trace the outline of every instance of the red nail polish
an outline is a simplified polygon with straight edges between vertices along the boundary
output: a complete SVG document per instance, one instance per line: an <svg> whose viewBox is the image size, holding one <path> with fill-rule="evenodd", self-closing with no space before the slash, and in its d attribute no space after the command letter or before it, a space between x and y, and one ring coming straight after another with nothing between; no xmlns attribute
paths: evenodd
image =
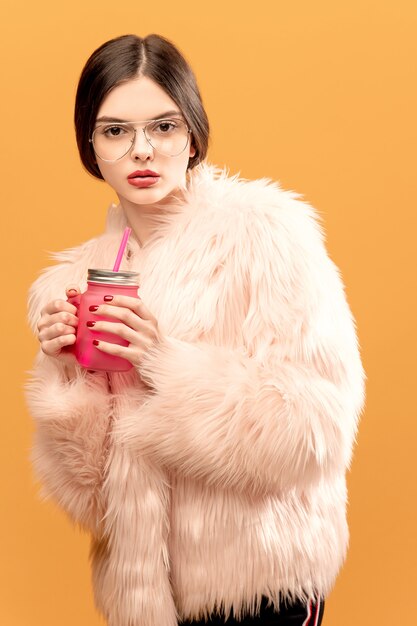
<svg viewBox="0 0 417 626"><path fill-rule="evenodd" d="M96 322L94 321L87 321L87 324L86 322L87 327L91 327L90 328L95 326Z"/></svg>
<svg viewBox="0 0 417 626"><path fill-rule="evenodd" d="M98 306L94 305L89 307L89 311L93 311L93 312L97 310L98 308Z"/></svg>
<svg viewBox="0 0 417 626"><path fill-rule="evenodd" d="M103 298L105 302L109 302L113 300L113 296L111 295L105 295L107 296L103 296L105 297Z"/></svg>
<svg viewBox="0 0 417 626"><path fill-rule="evenodd" d="M93 343L93 345L97 346L99 345L99 341L95 339L92 343Z"/></svg>

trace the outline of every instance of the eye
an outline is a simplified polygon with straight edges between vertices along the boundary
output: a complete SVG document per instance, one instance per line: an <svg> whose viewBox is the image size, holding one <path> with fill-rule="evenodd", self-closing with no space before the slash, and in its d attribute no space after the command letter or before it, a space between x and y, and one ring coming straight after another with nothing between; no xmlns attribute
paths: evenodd
<svg viewBox="0 0 417 626"><path fill-rule="evenodd" d="M109 126L106 126L101 129L101 133L107 137L111 138L112 137L119 137L125 134L126 130L123 126L119 125L113 125Z"/></svg>
<svg viewBox="0 0 417 626"><path fill-rule="evenodd" d="M178 126L178 123L172 120L162 120L158 122L152 127L152 132L157 132L161 134L167 134L174 131Z"/></svg>

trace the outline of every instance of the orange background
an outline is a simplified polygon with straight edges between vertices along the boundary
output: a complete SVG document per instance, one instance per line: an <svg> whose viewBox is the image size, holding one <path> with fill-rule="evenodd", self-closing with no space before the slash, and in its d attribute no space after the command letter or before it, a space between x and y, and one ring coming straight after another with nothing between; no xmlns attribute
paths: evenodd
<svg viewBox="0 0 417 626"><path fill-rule="evenodd" d="M211 0L209 4L161 0L157 3L90 1L20 3L3 0L1 7L1 165L2 345L1 374L3 405L0 439L2 511L0 522L0 623L9 626L97 626L104 623L94 609L88 561L88 536L75 531L59 508L39 502L28 459L33 426L24 404L22 386L38 346L26 325L26 293L41 268L49 263L46 252L76 245L102 231L107 205L117 199L109 187L84 173L77 154L72 119L76 84L83 65L90 53L107 39L126 33L166 35L181 48L196 72L212 127L209 160L251 179L266 175L303 194L323 215L329 252L342 271L351 308L356 318L368 380L366 409L362 420L352 468L349 476L351 545L347 561L327 602L323 626L400 626L411 623L415 611L416 567L416 382L415 251L416 227L416 54L417 10L415 0L275 1L244 4L236 0Z"/></svg>

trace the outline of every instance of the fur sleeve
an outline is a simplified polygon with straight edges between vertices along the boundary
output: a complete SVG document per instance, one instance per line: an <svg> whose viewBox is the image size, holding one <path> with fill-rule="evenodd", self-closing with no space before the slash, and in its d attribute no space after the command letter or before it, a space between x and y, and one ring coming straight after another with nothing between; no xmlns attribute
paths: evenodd
<svg viewBox="0 0 417 626"><path fill-rule="evenodd" d="M169 336L147 354L142 362L141 375L155 389L138 415L118 426L117 436L137 450L151 454L160 462L216 486L264 491L306 487L327 475L344 472L349 465L359 416L364 402L364 374L359 354L354 322L345 295L339 272L327 254L322 233L313 209L303 202L292 200L280 211L265 212L253 220L242 259L247 266L250 301L243 329L244 343L240 348L187 342Z"/></svg>
<svg viewBox="0 0 417 626"><path fill-rule="evenodd" d="M30 458L35 475L42 485L40 496L44 499L52 499L67 512L71 520L85 529L96 531L102 514L99 496L111 417L111 402L106 375L101 373L89 374L75 362L70 376L67 368L62 362L39 351L26 385L26 400L29 411L35 422L35 427ZM54 255L61 263L47 268L31 286L29 294L29 323L34 331L42 308L54 298L65 299L65 286L71 282L82 285L92 241L78 248Z"/></svg>
<svg viewBox="0 0 417 626"><path fill-rule="evenodd" d="M35 429L30 457L35 476L41 482L42 488L40 494L42 499L51 499L64 509L74 523L78 523L82 528L97 532L103 512L100 502L100 489L103 477L104 464L107 452L109 431L111 423L111 406L106 375L101 373L90 374L77 367L76 374L71 380L67 379L65 368L59 361L39 352L29 380L26 385L26 399L29 410L35 422Z"/></svg>

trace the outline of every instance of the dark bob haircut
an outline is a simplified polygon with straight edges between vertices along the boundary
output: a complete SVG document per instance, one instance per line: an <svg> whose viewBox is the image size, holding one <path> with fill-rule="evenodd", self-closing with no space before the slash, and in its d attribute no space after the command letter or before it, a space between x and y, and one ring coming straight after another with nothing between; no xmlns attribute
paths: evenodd
<svg viewBox="0 0 417 626"><path fill-rule="evenodd" d="M179 50L168 39L156 34L151 34L143 38L131 34L127 34L107 41L93 52L87 61L80 76L76 94L74 117L77 144L81 160L86 170L96 178L103 179L96 162L90 138L92 134L100 105L107 94L118 85L141 75L148 77L158 84L167 93L180 109L192 133L192 144L196 150L196 154L189 161L187 169L191 169L206 157L209 138L209 123L193 71Z"/></svg>

